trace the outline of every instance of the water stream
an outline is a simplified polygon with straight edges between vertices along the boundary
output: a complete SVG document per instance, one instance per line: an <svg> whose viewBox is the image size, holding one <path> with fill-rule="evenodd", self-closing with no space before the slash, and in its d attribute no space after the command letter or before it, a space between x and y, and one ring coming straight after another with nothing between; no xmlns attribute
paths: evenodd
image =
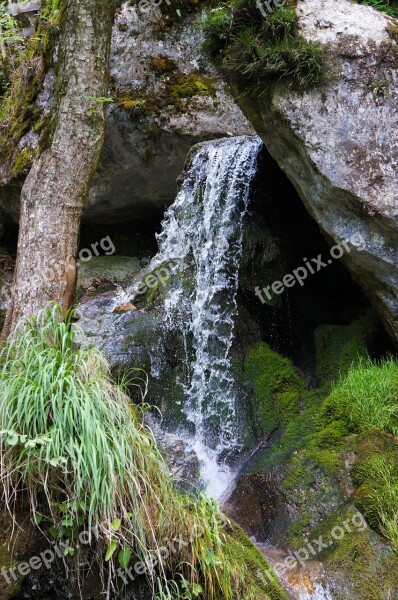
<svg viewBox="0 0 398 600"><path fill-rule="evenodd" d="M231 481L232 474L227 462L228 454L237 449L240 443L236 415L236 399L230 354L234 332L234 320L236 315L239 265L242 248L243 219L248 206L252 181L256 171L258 153L262 143L258 137L237 137L200 144L194 148L178 194L173 205L167 210L158 239L159 250L148 270L153 270L164 264L173 269L173 283L163 306L165 327L178 328L184 339L187 380L184 385L185 401L184 411L188 422L193 425L194 434L184 436L188 448L195 451L200 462L202 479L207 483L207 493L219 499Z"/></svg>

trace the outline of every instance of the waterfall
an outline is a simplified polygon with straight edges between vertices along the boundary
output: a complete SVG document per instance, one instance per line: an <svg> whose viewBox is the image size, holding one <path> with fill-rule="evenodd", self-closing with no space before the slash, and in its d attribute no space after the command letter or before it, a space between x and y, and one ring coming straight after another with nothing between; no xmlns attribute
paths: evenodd
<svg viewBox="0 0 398 600"><path fill-rule="evenodd" d="M185 346L187 381L184 388L186 401L184 409L188 422L194 425L194 435L185 436L187 445L196 452L201 464L201 472L208 485L207 492L219 498L230 482L231 473L224 460L230 451L240 446L236 414L236 401L230 354L234 331L234 318L236 314L239 267L242 245L243 220L248 204L251 185L256 169L261 140L256 137L236 137L198 144L191 153L180 189L175 201L165 214L161 233L157 236L159 251L152 261L149 270L155 269L164 264L173 265L173 283L164 303L164 326L182 331ZM187 270L192 280L187 281Z"/></svg>

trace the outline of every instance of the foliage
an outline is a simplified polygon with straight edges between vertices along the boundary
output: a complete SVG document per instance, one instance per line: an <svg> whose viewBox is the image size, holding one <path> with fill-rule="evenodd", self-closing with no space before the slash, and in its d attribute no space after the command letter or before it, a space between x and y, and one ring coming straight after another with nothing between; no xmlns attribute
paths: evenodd
<svg viewBox="0 0 398 600"><path fill-rule="evenodd" d="M307 41L297 33L297 21L294 7L277 8L265 17L261 12L255 0L231 0L210 11L203 25L206 37L204 49L231 79L242 79L251 92L262 95L268 90L269 85L279 80L301 87L308 87L321 82L326 78L324 66L326 55L325 51L320 44Z"/></svg>
<svg viewBox="0 0 398 600"><path fill-rule="evenodd" d="M393 17L398 18L398 4L396 0L355 0L359 3L373 8L388 15Z"/></svg>
<svg viewBox="0 0 398 600"><path fill-rule="evenodd" d="M375 319L371 312L361 318L356 320L350 326L338 325L323 325L318 327L315 331L314 337L316 350L317 368L317 376L321 384L331 383L338 380L341 375L346 375L354 363L358 361L360 357L367 357L367 348L372 339L375 328Z"/></svg>
<svg viewBox="0 0 398 600"><path fill-rule="evenodd" d="M398 362L391 357L374 364L369 358L360 360L358 364L350 370L347 376L336 385L329 400L328 407L333 409L337 415L345 415L354 431L359 432L375 429L398 435Z"/></svg>
<svg viewBox="0 0 398 600"><path fill-rule="evenodd" d="M247 582L247 566L239 552L232 558L227 547L234 542L233 533L214 501L202 496L195 500L176 491L151 432L143 425L139 409L130 402L125 390L130 381L126 380L117 385L112 382L106 362L95 350L76 347L75 328L71 328L71 315L62 323L59 307L53 307L19 325L1 353L0 391L1 425L0 445L1 455L0 475L4 486L4 499L12 515L24 488L28 494L33 520L55 538L68 538L74 555L74 543L82 530L93 532L92 547L96 549L96 558L102 568L107 560L111 574L119 563L124 568L134 559L148 566L146 576L155 598L195 598L200 594L204 599L261 598L258 582ZM175 539L183 539L180 549L164 561L162 546ZM285 598L275 582L278 598Z"/></svg>

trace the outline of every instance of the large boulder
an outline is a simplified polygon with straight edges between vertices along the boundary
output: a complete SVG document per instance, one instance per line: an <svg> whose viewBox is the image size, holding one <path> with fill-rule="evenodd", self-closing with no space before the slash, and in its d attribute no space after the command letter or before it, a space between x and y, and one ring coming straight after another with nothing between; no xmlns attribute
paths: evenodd
<svg viewBox="0 0 398 600"><path fill-rule="evenodd" d="M243 94L244 85L234 78L233 87L240 105L273 156L293 183L307 208L331 244L337 244L360 233L365 242L365 250L345 253L343 261L374 304L394 341L398 341L398 108L398 22L370 8L347 0L297 0L298 31L308 40L320 42L328 47L330 76L326 84L311 89L296 91L281 81L274 87L271 95L253 97Z"/></svg>

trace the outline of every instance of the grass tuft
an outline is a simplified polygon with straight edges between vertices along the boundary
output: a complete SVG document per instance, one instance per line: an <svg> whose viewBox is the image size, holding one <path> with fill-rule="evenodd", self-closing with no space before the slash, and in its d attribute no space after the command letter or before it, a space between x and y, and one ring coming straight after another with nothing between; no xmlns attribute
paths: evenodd
<svg viewBox="0 0 398 600"><path fill-rule="evenodd" d="M307 41L298 34L295 7L277 8L267 16L263 16L254 0L232 0L232 2L220 4L218 8L210 11L203 25L206 36L204 49L222 70L234 80L239 79L244 81L250 93L264 94L272 83L281 80L301 88L310 87L325 80L325 69L326 51L320 44Z"/></svg>

